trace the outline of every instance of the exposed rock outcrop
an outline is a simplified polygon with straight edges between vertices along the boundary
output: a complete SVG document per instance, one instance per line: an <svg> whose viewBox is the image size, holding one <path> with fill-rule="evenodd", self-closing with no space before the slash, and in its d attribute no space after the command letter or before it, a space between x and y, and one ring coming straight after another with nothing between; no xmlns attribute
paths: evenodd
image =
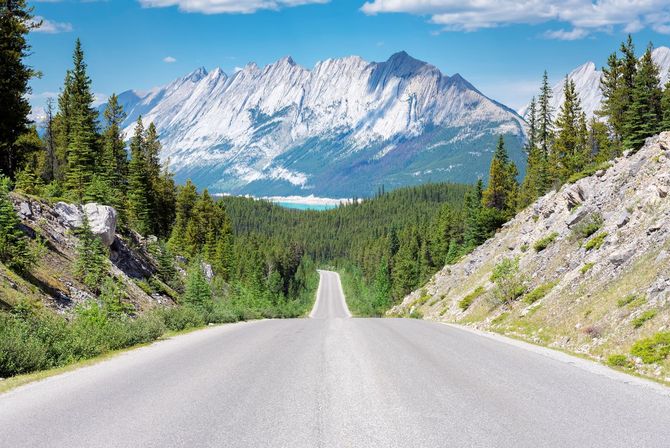
<svg viewBox="0 0 670 448"><path fill-rule="evenodd" d="M634 341L670 329L670 219L670 199L667 194L670 188L670 131L649 139L640 151L617 158L610 168L549 193L521 212L494 236L458 263L443 268L424 288L409 295L390 314L406 314L413 310L422 312L425 318L463 323L497 331L605 360L611 354L628 353ZM491 298L491 273L496 264L507 258L517 258L519 262L519 278L525 279L527 293L508 305L497 305ZM670 378L670 360L661 366L636 365L641 373ZM460 302L480 286L490 291L477 296L468 307ZM540 248L534 243L553 236L546 248ZM529 295L543 286L545 294ZM641 316L650 317L641 322L637 319Z"/></svg>

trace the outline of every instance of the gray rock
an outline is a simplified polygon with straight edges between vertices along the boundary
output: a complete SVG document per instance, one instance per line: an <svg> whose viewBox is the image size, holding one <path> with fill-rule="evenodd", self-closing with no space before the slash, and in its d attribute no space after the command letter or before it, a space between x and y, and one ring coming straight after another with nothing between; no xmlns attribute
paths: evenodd
<svg viewBox="0 0 670 448"><path fill-rule="evenodd" d="M63 223L70 228L74 228L81 227L82 223L82 216L81 212L77 206L73 204L69 204L64 202L59 202L54 205L54 210Z"/></svg>
<svg viewBox="0 0 670 448"><path fill-rule="evenodd" d="M630 220L630 214L626 211L622 211L618 213L613 217L614 226L615 224L617 228L621 228L627 224Z"/></svg>
<svg viewBox="0 0 670 448"><path fill-rule="evenodd" d="M634 255L635 251L632 247L627 249L622 249L611 254L609 258L610 263L617 267L623 264L627 261Z"/></svg>
<svg viewBox="0 0 670 448"><path fill-rule="evenodd" d="M214 276L213 270L211 265L207 263L203 262L202 261L201 266L204 275L208 282L211 282Z"/></svg>
<svg viewBox="0 0 670 448"><path fill-rule="evenodd" d="M25 202L21 202L19 205L19 209L18 212L21 218L28 218L32 216L32 211L29 203Z"/></svg>
<svg viewBox="0 0 670 448"><path fill-rule="evenodd" d="M569 209L571 210L579 205L581 205L587 197L587 193L583 189L581 184L574 184L566 188L564 195L566 201Z"/></svg>
<svg viewBox="0 0 670 448"><path fill-rule="evenodd" d="M581 207L575 211L576 212L571 213L566 221L566 225L570 228L578 223L584 219L591 211L585 207Z"/></svg>
<svg viewBox="0 0 670 448"><path fill-rule="evenodd" d="M107 247L111 246L115 238L115 234L117 221L117 213L115 209L109 206L101 205L94 203L89 203L84 205L83 209L87 217L92 231L96 236L100 237L104 245Z"/></svg>
<svg viewBox="0 0 670 448"><path fill-rule="evenodd" d="M114 242L117 220L117 213L112 207L93 203L88 203L83 206L83 211L76 205L63 202L59 202L53 207L62 222L68 227L73 228L77 228L83 226L83 212L85 212L87 217L93 234L101 238L104 245L108 247Z"/></svg>

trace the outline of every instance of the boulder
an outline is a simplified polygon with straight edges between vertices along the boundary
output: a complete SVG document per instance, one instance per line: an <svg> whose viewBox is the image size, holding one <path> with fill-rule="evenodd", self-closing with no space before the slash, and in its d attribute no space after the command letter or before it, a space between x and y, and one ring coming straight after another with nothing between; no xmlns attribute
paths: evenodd
<svg viewBox="0 0 670 448"><path fill-rule="evenodd" d="M568 206L568 209L571 210L576 207L582 204L587 197L587 195L583 188L581 184L574 184L566 188L564 196Z"/></svg>
<svg viewBox="0 0 670 448"><path fill-rule="evenodd" d="M32 216L32 211L29 203L27 202L22 202L19 204L19 208L18 212L21 218L28 218Z"/></svg>
<svg viewBox="0 0 670 448"><path fill-rule="evenodd" d="M102 205L95 203L89 203L84 205L83 209L88 219L91 230L96 236L100 237L104 245L108 248L113 243L115 236L117 220L117 212L113 207Z"/></svg>
<svg viewBox="0 0 670 448"><path fill-rule="evenodd" d="M610 263L615 266L619 266L623 264L631 258L635 254L635 250L631 248L627 249L622 249L611 254L609 258Z"/></svg>
<svg viewBox="0 0 670 448"><path fill-rule="evenodd" d="M113 243L115 236L117 220L117 211L112 207L95 203L88 203L83 206L83 211L76 205L63 202L59 202L53 207L62 223L71 228L77 228L83 226L83 213L85 211L92 233L100 238L105 246L108 247Z"/></svg>

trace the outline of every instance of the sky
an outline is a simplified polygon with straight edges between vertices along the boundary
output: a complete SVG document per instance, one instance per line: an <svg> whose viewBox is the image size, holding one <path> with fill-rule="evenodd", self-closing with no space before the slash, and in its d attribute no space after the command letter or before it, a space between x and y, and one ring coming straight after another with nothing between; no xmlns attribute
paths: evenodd
<svg viewBox="0 0 670 448"><path fill-rule="evenodd" d="M670 46L670 0L480 0L469 2L454 0L85 0L34 0L29 3L43 24L28 35L33 51L27 62L42 75L32 81L31 103L36 111L59 92L66 71L71 65L71 53L77 36L82 42L97 101L102 103L108 95L131 89L143 90L162 85L201 66L210 70L219 66L228 74L252 61L262 66L289 54L300 65L310 69L319 60L358 54L368 61L382 61L400 50L436 66L446 75L460 74L486 95L515 109L523 107L537 90L543 71L547 70L552 81L557 81L574 68L588 61L594 61L599 68L629 32L633 35L640 53L650 40L656 46Z"/></svg>

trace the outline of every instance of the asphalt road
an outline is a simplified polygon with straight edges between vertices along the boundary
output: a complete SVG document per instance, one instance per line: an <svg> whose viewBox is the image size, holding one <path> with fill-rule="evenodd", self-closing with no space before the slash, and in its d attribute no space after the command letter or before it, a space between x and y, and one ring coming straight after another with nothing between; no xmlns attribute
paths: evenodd
<svg viewBox="0 0 670 448"><path fill-rule="evenodd" d="M664 389L625 382L579 367L579 362L567 361L439 323L400 319L351 319L344 303L337 274L324 272L312 319L268 320L214 327L131 351L101 363L34 383L0 396L0 447L482 447L670 447L670 398Z"/></svg>

